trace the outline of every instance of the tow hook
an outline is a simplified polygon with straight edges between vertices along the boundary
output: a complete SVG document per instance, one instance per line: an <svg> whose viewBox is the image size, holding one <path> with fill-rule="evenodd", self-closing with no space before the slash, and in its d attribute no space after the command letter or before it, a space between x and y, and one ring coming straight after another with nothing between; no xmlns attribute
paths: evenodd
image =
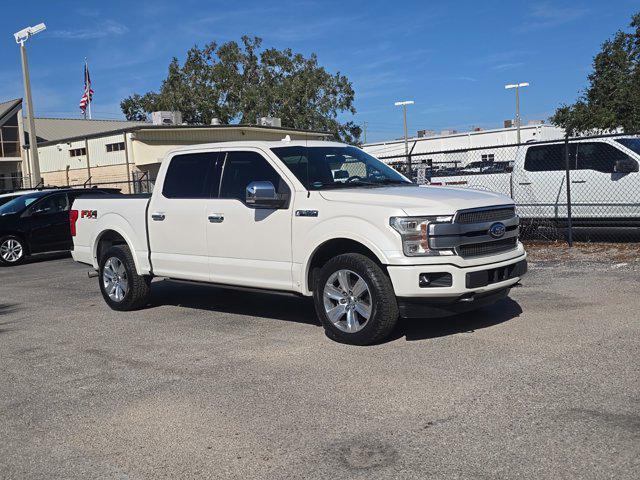
<svg viewBox="0 0 640 480"><path fill-rule="evenodd" d="M99 272L96 270L90 270L87 272L88 278L95 278L99 276Z"/></svg>

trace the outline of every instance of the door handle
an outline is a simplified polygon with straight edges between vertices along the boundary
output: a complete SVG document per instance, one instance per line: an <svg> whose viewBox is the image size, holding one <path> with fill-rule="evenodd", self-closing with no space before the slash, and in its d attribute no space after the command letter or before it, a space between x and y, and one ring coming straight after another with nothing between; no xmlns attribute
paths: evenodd
<svg viewBox="0 0 640 480"><path fill-rule="evenodd" d="M519 185L530 185L533 183L529 182L519 182Z"/></svg>
<svg viewBox="0 0 640 480"><path fill-rule="evenodd" d="M586 180L572 180L571 183L582 184L582 183L586 183Z"/></svg>
<svg viewBox="0 0 640 480"><path fill-rule="evenodd" d="M210 214L208 217L208 219L210 223L222 223L224 220L224 216L223 214L215 213L214 214Z"/></svg>
<svg viewBox="0 0 640 480"><path fill-rule="evenodd" d="M165 215L164 213L156 212L157 213L152 213L152 215L151 216L154 221L162 221L165 219Z"/></svg>

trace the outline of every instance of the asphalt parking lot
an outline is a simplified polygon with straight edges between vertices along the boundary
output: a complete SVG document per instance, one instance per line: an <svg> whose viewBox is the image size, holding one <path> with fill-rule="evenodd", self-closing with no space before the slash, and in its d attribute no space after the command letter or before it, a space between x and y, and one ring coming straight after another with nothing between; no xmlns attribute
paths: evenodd
<svg viewBox="0 0 640 480"><path fill-rule="evenodd" d="M333 344L315 321L311 302L298 298L247 293L161 281L154 283L152 305L138 312L120 313L109 310L100 296L96 279L87 279L85 268L62 255L0 271L0 478L243 478L403 478L639 478L640 467L640 268L631 264L537 262L511 299L478 312L441 320L403 321L390 341L370 348Z"/></svg>

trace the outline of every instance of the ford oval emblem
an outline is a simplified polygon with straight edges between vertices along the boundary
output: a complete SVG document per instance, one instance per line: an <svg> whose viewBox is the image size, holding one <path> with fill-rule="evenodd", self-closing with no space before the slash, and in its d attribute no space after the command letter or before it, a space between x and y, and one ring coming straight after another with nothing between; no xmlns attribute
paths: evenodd
<svg viewBox="0 0 640 480"><path fill-rule="evenodd" d="M491 237L497 239L503 237L506 231L506 228L504 224L500 222L493 223L490 227L488 232Z"/></svg>

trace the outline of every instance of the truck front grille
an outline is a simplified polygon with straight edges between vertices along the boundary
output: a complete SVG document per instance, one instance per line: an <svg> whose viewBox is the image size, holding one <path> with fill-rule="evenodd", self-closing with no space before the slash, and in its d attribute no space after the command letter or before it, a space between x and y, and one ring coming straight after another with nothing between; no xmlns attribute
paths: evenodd
<svg viewBox="0 0 640 480"><path fill-rule="evenodd" d="M515 206L509 206L505 207L486 209L471 210L465 211L463 210L458 212L455 218L455 223L462 224L493 222L510 219L515 216Z"/></svg>
<svg viewBox="0 0 640 480"><path fill-rule="evenodd" d="M460 256L464 258L489 255L511 250L517 247L518 238L515 237L489 242L468 244L457 247L457 251Z"/></svg>
<svg viewBox="0 0 640 480"><path fill-rule="evenodd" d="M518 247L519 219L515 212L515 207L511 205L500 206L457 211L452 223L436 223L429 226L429 247L434 250L453 250L458 255L465 258L472 257L486 256L508 251ZM493 231L493 227L497 227L497 233ZM503 224L495 226L496 223Z"/></svg>

